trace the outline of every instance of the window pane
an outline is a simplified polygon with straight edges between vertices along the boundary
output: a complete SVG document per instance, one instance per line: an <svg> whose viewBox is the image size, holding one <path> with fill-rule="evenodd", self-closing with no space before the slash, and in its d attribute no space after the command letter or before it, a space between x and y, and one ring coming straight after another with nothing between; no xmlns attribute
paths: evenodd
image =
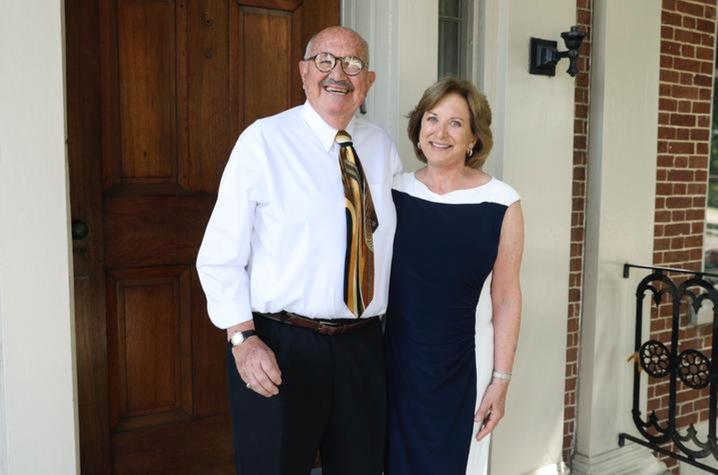
<svg viewBox="0 0 718 475"><path fill-rule="evenodd" d="M714 272L718 271L718 78L714 78L714 86L711 143L708 188L708 197L706 211L706 221L704 251L705 257L705 271L710 272Z"/></svg>
<svg viewBox="0 0 718 475"><path fill-rule="evenodd" d="M449 75L460 76L460 28L458 23L450 21L441 20L439 24L439 77L443 77Z"/></svg>
<svg viewBox="0 0 718 475"><path fill-rule="evenodd" d="M457 18L461 17L461 0L440 0L440 4L439 13L440 16L445 16Z"/></svg>

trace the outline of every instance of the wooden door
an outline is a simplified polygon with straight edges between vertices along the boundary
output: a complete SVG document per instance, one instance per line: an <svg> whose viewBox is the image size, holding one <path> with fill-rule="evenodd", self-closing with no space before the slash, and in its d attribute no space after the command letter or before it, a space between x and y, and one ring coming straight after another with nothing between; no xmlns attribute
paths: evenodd
<svg viewBox="0 0 718 475"><path fill-rule="evenodd" d="M232 473L232 460L225 363L225 337L207 319L204 297L193 265L215 197L221 173L238 134L256 119L285 109L304 101L297 66L308 38L319 29L339 23L339 0L66 0L68 135L74 244L76 335L82 473Z"/></svg>

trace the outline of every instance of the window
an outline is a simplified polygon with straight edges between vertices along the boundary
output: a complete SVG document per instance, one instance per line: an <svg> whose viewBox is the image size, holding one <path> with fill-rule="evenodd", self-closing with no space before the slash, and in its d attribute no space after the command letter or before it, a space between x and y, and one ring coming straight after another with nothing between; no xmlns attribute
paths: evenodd
<svg viewBox="0 0 718 475"><path fill-rule="evenodd" d="M471 15L471 0L439 0L439 22L438 77L453 76L469 79L471 71L471 32L472 28Z"/></svg>
<svg viewBox="0 0 718 475"><path fill-rule="evenodd" d="M706 209L705 224L704 259L705 272L718 272L718 47L716 53L716 59L713 83L713 94L712 115L710 156L708 186L707 192L708 196Z"/></svg>

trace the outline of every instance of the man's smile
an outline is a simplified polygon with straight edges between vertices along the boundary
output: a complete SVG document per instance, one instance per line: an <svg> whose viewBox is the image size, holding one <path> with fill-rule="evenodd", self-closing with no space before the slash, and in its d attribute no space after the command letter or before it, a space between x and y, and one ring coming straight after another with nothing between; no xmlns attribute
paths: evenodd
<svg viewBox="0 0 718 475"><path fill-rule="evenodd" d="M339 95L346 95L353 91L351 83L344 81L336 81L330 78L323 80L321 85L324 90L329 93Z"/></svg>

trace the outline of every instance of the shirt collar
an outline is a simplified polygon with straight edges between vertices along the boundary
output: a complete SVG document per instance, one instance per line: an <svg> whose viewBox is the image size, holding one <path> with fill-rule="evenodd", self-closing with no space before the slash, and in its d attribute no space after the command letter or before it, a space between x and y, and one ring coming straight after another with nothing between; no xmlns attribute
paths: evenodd
<svg viewBox="0 0 718 475"><path fill-rule="evenodd" d="M338 129L334 128L325 122L320 115L316 112L308 101L306 101L303 106L301 112L303 119L310 129L316 135L324 149L329 152L335 143L335 139ZM354 135L355 125L355 118L352 119L345 130L352 136Z"/></svg>

